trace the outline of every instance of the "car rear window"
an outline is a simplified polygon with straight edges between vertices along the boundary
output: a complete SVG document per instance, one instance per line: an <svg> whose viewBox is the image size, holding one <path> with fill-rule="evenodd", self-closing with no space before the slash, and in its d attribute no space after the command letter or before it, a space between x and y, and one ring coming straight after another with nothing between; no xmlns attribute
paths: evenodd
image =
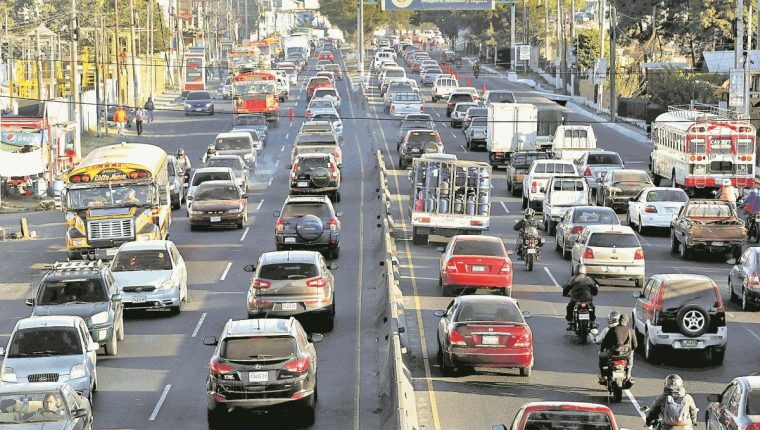
<svg viewBox="0 0 760 430"><path fill-rule="evenodd" d="M250 116L252 115L239 115L234 118L234 126L239 126L266 125L266 117L259 115Z"/></svg>
<svg viewBox="0 0 760 430"><path fill-rule="evenodd" d="M489 94L488 101L492 103L510 103L514 102L514 96L510 93L504 93L494 92Z"/></svg>
<svg viewBox="0 0 760 430"><path fill-rule="evenodd" d="M242 170L242 166L240 160L233 158L228 158L212 158L207 161L206 167L228 167L234 170Z"/></svg>
<svg viewBox="0 0 760 430"><path fill-rule="evenodd" d="M332 102L328 100L314 100L314 99L310 102L309 107L311 109L334 109L334 106Z"/></svg>
<svg viewBox="0 0 760 430"><path fill-rule="evenodd" d="M312 119L318 121L327 121L334 122L339 120L340 119L336 114L332 113L318 113L320 114L315 114Z"/></svg>
<svg viewBox="0 0 760 430"><path fill-rule="evenodd" d="M482 127L486 127L487 125L487 118L481 117L474 117L470 127L478 127L478 126Z"/></svg>
<svg viewBox="0 0 760 430"><path fill-rule="evenodd" d="M478 117L482 116L483 117L487 116L488 112L489 111L485 108L471 108L467 110L466 115L469 117Z"/></svg>
<svg viewBox="0 0 760 430"><path fill-rule="evenodd" d="M412 84L406 83L395 83L397 84L392 84L389 86L388 93L405 92L414 92L414 88L413 88Z"/></svg>
<svg viewBox="0 0 760 430"><path fill-rule="evenodd" d="M248 136L244 137L229 137L217 138L215 142L215 146L216 150L246 150L251 149L252 145L250 140Z"/></svg>
<svg viewBox="0 0 760 430"><path fill-rule="evenodd" d="M474 106L474 103L457 103L454 110L457 112L467 112L467 110Z"/></svg>
<svg viewBox="0 0 760 430"><path fill-rule="evenodd" d="M335 136L331 133L307 133L305 134L300 134L297 136L295 144L298 145L337 145L337 141Z"/></svg>
<svg viewBox="0 0 760 430"><path fill-rule="evenodd" d="M457 103L463 101L471 101L473 97L469 94L452 94L449 99L449 102L453 103Z"/></svg>
<svg viewBox="0 0 760 430"><path fill-rule="evenodd" d="M308 171L312 171L318 168L325 168L330 169L330 164L329 157L303 157L298 160L298 171L301 172Z"/></svg>
<svg viewBox="0 0 760 430"><path fill-rule="evenodd" d="M560 411L533 411L529 413L525 421L524 429L571 429L594 430L612 430L612 424L608 415L601 412L569 410L564 410Z"/></svg>
<svg viewBox="0 0 760 430"><path fill-rule="evenodd" d="M205 183L200 185L195 195L195 201L210 200L236 200L240 198L237 187L233 185L226 185L216 184L210 185Z"/></svg>
<svg viewBox="0 0 760 430"><path fill-rule="evenodd" d="M746 404L746 415L760 415L760 390L755 389L750 391L747 395Z"/></svg>
<svg viewBox="0 0 760 430"><path fill-rule="evenodd" d="M324 77L313 77L309 82L309 86L326 84L331 84L331 82L328 78Z"/></svg>
<svg viewBox="0 0 760 430"><path fill-rule="evenodd" d="M500 303L478 302L464 303L461 307L457 318L457 322L476 321L503 322L512 323L525 323L522 315L517 306L513 303Z"/></svg>
<svg viewBox="0 0 760 430"><path fill-rule="evenodd" d="M75 327L35 327L16 331L7 352L8 358L38 357L62 355L74 355L82 353L82 346Z"/></svg>
<svg viewBox="0 0 760 430"><path fill-rule="evenodd" d="M314 97L318 98L321 97L325 97L329 96L334 98L338 96L335 89L329 88L331 89L317 89L314 94Z"/></svg>
<svg viewBox="0 0 760 430"><path fill-rule="evenodd" d="M193 177L192 186L197 186L204 182L214 180L231 180L229 172L225 171L221 172L204 172L196 173Z"/></svg>
<svg viewBox="0 0 760 430"><path fill-rule="evenodd" d="M310 278L320 274L316 265L311 263L279 263L277 264L268 264L261 266L258 277L259 278L270 280L294 280Z"/></svg>
<svg viewBox="0 0 760 430"><path fill-rule="evenodd" d="M285 218L295 218L309 215L313 215L320 218L325 218L330 217L330 212L327 205L319 203L295 203L291 202L284 207L282 215Z"/></svg>
<svg viewBox="0 0 760 430"><path fill-rule="evenodd" d="M434 142L438 142L438 136L436 132L412 132L409 136L408 143L417 143Z"/></svg>
<svg viewBox="0 0 760 430"><path fill-rule="evenodd" d="M446 87L457 86L457 85L454 80L449 78L444 78L446 79L442 79L438 80L437 85L438 86L442 86Z"/></svg>
<svg viewBox="0 0 760 430"><path fill-rule="evenodd" d="M613 183L624 182L650 182L649 175L645 172L632 172L618 171L613 174Z"/></svg>
<svg viewBox="0 0 760 430"><path fill-rule="evenodd" d="M492 240L458 240L456 243L452 252L453 255L469 255L488 256L503 257L504 255L503 246L498 241Z"/></svg>
<svg viewBox="0 0 760 430"><path fill-rule="evenodd" d="M534 173L564 174L571 174L576 173L574 168L571 164L563 163L553 163L549 162L547 163L537 163L535 167Z"/></svg>
<svg viewBox="0 0 760 430"><path fill-rule="evenodd" d="M99 303L107 300L107 296L102 283L99 279L80 279L68 281L66 280L54 281L46 281L40 287L41 293L37 305L59 305L69 303L83 302L90 303Z"/></svg>
<svg viewBox="0 0 760 430"><path fill-rule="evenodd" d="M576 209L573 215L572 222L576 224L604 224L619 225L619 221L615 213L611 210L583 209Z"/></svg>
<svg viewBox="0 0 760 430"><path fill-rule="evenodd" d="M421 102L420 97L413 93L403 93L401 94L397 94L395 97L395 101L410 102Z"/></svg>
<svg viewBox="0 0 760 430"><path fill-rule="evenodd" d="M394 78L405 77L405 71L402 69L398 70L390 69L385 71L385 78Z"/></svg>
<svg viewBox="0 0 760 430"><path fill-rule="evenodd" d="M225 339L220 348L220 356L225 359L233 361L247 361L265 358L275 358L288 357L296 354L296 342L294 338L289 336L261 336L259 337L239 337Z"/></svg>
<svg viewBox="0 0 760 430"><path fill-rule="evenodd" d="M695 279L666 280L663 298L663 310L673 309L681 307L687 304L696 304L708 309L716 306L717 297L712 282L704 279L697 278Z"/></svg>
<svg viewBox="0 0 760 430"><path fill-rule="evenodd" d="M582 179L574 180L576 179L562 179L558 180L553 180L553 190L558 191L584 191L584 183Z"/></svg>
<svg viewBox="0 0 760 430"><path fill-rule="evenodd" d="M112 263L111 267L112 271L117 272L147 271L172 270L172 264L167 251L158 249L150 249L148 250L140 250L122 251L118 252Z"/></svg>
<svg viewBox="0 0 760 430"><path fill-rule="evenodd" d="M623 165L622 161L618 154L591 154L588 156L587 163L589 165Z"/></svg>
<svg viewBox="0 0 760 430"><path fill-rule="evenodd" d="M647 195L647 202L688 202L688 195L682 190L656 190L654 191L650 191Z"/></svg>
<svg viewBox="0 0 760 430"><path fill-rule="evenodd" d="M688 204L685 216L692 218L726 218L731 216L731 209L728 203L724 204L716 203L708 203L704 204Z"/></svg>
<svg viewBox="0 0 760 430"><path fill-rule="evenodd" d="M641 246L637 237L635 234L625 233L611 233L599 232L597 233L592 233L588 241L588 246L610 248L614 247L619 248L637 248Z"/></svg>
<svg viewBox="0 0 760 430"><path fill-rule="evenodd" d="M435 128L434 124L430 121L423 120L421 121L403 121L402 128L407 130L416 129L433 129Z"/></svg>

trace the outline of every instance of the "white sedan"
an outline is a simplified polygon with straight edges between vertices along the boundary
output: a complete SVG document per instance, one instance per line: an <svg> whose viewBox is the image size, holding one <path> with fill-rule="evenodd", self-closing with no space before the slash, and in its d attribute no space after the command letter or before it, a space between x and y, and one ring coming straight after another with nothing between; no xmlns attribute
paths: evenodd
<svg viewBox="0 0 760 430"><path fill-rule="evenodd" d="M637 226L640 234L645 229L649 227L661 227L666 228L670 227L671 221L679 212L681 208L689 199L687 195L682 189L669 187L648 187L641 190L638 195L629 202L627 216L628 222L630 226Z"/></svg>

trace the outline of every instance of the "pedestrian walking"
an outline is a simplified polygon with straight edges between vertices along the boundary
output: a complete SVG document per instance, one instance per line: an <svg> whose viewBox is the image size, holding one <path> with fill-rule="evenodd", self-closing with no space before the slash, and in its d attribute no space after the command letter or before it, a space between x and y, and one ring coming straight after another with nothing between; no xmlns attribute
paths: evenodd
<svg viewBox="0 0 760 430"><path fill-rule="evenodd" d="M142 107L137 106L135 111L135 115L134 117L136 125L136 130L138 135L141 135L143 131L143 122L145 118L146 114Z"/></svg>
<svg viewBox="0 0 760 430"><path fill-rule="evenodd" d="M147 113L148 122L149 124L153 122L154 118L154 112L155 106L151 96L149 96L146 103L145 104L144 108Z"/></svg>
<svg viewBox="0 0 760 430"><path fill-rule="evenodd" d="M123 106L118 106L113 116L113 120L117 127L117 131L118 135L123 135L127 121L127 114Z"/></svg>

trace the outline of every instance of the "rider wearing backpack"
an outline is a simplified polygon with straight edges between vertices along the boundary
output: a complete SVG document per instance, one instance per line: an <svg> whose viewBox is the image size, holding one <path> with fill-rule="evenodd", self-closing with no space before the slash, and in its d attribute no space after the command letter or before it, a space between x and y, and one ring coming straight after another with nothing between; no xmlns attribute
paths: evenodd
<svg viewBox="0 0 760 430"><path fill-rule="evenodd" d="M665 379L665 383L663 394L657 397L648 412L646 418L646 424L651 425L660 417L662 421L661 430L693 430L697 425L697 418L698 410L695 405L693 398L685 392L682 378L676 374L670 374Z"/></svg>

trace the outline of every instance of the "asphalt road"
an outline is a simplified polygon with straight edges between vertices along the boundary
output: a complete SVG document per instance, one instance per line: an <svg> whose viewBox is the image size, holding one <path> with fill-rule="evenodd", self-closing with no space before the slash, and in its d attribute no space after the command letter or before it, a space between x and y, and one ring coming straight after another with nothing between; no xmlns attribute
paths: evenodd
<svg viewBox="0 0 760 430"><path fill-rule="evenodd" d="M212 348L202 344L203 336L217 335L227 320L246 318L245 296L251 276L243 271L243 265L255 262L261 252L274 250L274 211L279 210L288 192L289 156L305 107L304 79L299 79L299 87L291 87L291 100L281 104L280 126L270 127L269 143L259 155L258 169L251 177L253 186L249 192L249 222L244 230L219 230L191 232L184 208L175 211L170 237L177 245L188 265L189 285L189 302L182 314L174 317L162 312L142 312L127 314L126 337L116 357L98 356L99 388L94 403L95 424L97 429L206 429L205 381ZM375 292L379 267L375 251L382 243L376 233L376 160L366 139L368 121L345 121L345 135L342 201L336 207L343 212L340 266L335 272L337 282L335 327L317 347L320 397L317 406L315 429L380 428L377 364L377 345L375 341ZM33 296L45 265L65 258L63 215L58 211L25 213L31 227L39 236L33 240L0 243L0 344L5 344L17 320L30 315L23 299ZM172 153L183 146L196 168L207 146L217 134L232 129L231 102L216 99L216 115L207 117L184 117L181 104L157 108L157 122L145 125L145 134L138 137L130 130L125 138L114 139L114 143L122 141L153 143ZM237 427L292 428L293 417L284 412L262 415L239 414ZM354 117L358 95L353 101L343 81L338 86L343 99L343 116ZM0 215L0 226L16 227L20 215ZM296 114L292 124L288 119L291 106Z"/></svg>
<svg viewBox="0 0 760 430"><path fill-rule="evenodd" d="M523 309L531 312L533 317L527 320L534 334L535 364L531 378L520 377L516 371L491 370L460 377L442 377L435 358L437 349L436 331L438 319L432 313L437 309L445 309L451 299L441 296L437 281L440 253L436 250L443 242L422 246L412 245L408 209L408 182L405 171L390 170L389 177L396 227L403 230L397 241L401 271L400 287L405 296L412 369L421 427L432 429L484 429L498 423L509 424L520 406L529 401L559 400L607 403L607 390L596 384L598 345L580 345L572 332L565 331L564 311L566 299L562 297L560 287L570 275L570 263L554 251L555 239L547 236L542 259L531 273L514 260L514 294ZM643 428L644 423L636 405L650 404L661 391L665 375L676 371L685 379L687 391L693 394L703 420L707 393L719 393L733 377L747 374L760 369L760 314L742 312L736 304L729 302L726 281L731 265L717 256L701 255L690 261L684 261L669 253L668 230L641 237L645 252L647 274L666 273L710 275L719 286L726 306L729 333L728 350L722 366L705 365L698 355L673 352L661 366L647 363L637 353L633 372L637 382L626 394L622 403L610 405L618 419L618 424L631 429ZM510 249L514 248L516 234L511 227L521 216L520 200L508 194L504 170L496 170L492 182L494 186L490 234L499 236ZM593 124L600 147L619 152L628 167L646 169L651 147L622 135L584 115L572 114L568 121ZM430 104L430 87L421 86L426 112L431 114L444 141L445 151L463 159L487 161L487 152L467 152L462 131L450 128L443 103ZM386 143L384 147L388 167L397 169L398 154L395 149L396 123L383 110L382 101L374 89L368 96L370 114L375 120L376 136ZM595 301L601 325L608 311L615 310L629 314L635 302L633 286L604 286ZM470 79L475 88L506 89L523 92L533 92L531 88L523 84L508 82L502 77L482 71L480 79ZM462 65L459 84L463 86L470 67Z"/></svg>

